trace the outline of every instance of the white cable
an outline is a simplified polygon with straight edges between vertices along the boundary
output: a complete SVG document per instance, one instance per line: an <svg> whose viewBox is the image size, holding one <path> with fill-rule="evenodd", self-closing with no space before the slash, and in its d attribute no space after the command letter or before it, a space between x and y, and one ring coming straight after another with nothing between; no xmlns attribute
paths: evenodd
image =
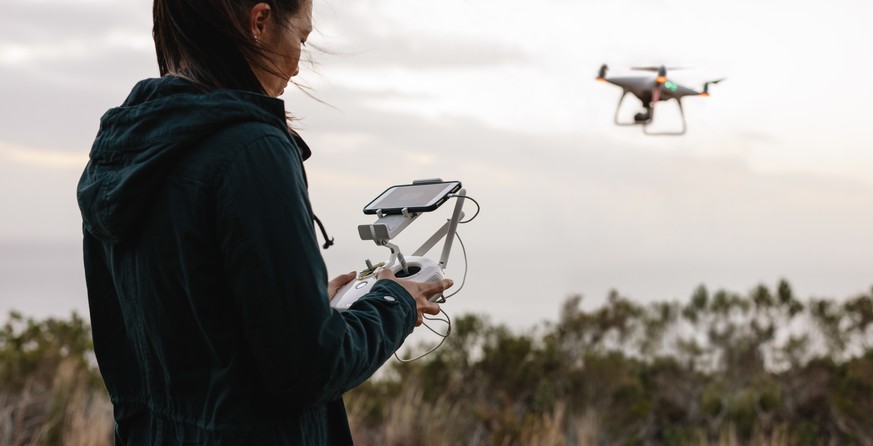
<svg viewBox="0 0 873 446"><path fill-rule="evenodd" d="M450 194L446 197L451 198L463 198L471 201L476 204L477 210L473 216L466 220L457 222L460 224L464 224L468 223L477 217L481 209L481 207L478 201L469 196L465 195Z"/></svg>
<svg viewBox="0 0 873 446"><path fill-rule="evenodd" d="M435 334L441 338L438 344L426 352L416 357L408 359L400 358L396 351L394 354L395 358L402 363L409 363L420 359L430 354L440 347L451 333L451 320L447 313L440 309L440 314L444 315L446 319L441 319L434 317L428 317L427 315L423 315L423 325ZM427 320L435 320L447 323L447 328L444 334L439 332L430 326L425 322Z"/></svg>

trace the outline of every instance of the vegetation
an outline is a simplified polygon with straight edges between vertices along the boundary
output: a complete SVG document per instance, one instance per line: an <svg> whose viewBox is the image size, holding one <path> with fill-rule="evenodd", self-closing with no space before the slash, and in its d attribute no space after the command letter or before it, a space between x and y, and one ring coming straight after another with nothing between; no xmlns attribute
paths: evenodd
<svg viewBox="0 0 873 446"><path fill-rule="evenodd" d="M443 347L413 363L390 362L376 378L346 395L346 402L357 445L729 445L752 444L783 445L872 445L873 437L873 292L842 300L814 299L798 301L786 281L771 289L762 285L743 295L699 287L687 302L635 303L613 291L601 308L583 310L580 295L565 300L557 321L518 333L478 315L458 316ZM111 444L112 412L94 364L89 326L74 313L68 322L52 319L36 322L13 312L0 332L0 445L96 445ZM428 350L429 345L416 345L405 353L413 356Z"/></svg>
<svg viewBox="0 0 873 446"><path fill-rule="evenodd" d="M839 302L814 298L802 304L783 281L773 291L761 285L745 296L699 287L686 304L670 303L637 304L613 292L603 307L587 312L580 308L581 296L565 301L558 322L527 333L516 333L471 314L458 319L445 345L421 361L410 364L393 363L383 378L369 382L346 396L357 440L362 445L444 445L467 444L518 445L677 445L722 444L815 445L873 444L873 351L870 344L873 319L873 293Z"/></svg>
<svg viewBox="0 0 873 446"><path fill-rule="evenodd" d="M0 445L18 446L37 445L99 446L112 444L113 418L108 396L94 364L89 325L74 312L69 321L49 319L37 322L13 311L0 331Z"/></svg>

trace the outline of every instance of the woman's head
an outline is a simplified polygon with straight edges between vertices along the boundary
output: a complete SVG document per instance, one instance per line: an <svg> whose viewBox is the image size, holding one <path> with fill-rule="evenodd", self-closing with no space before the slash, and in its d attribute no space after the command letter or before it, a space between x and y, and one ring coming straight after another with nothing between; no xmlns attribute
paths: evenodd
<svg viewBox="0 0 873 446"><path fill-rule="evenodd" d="M291 77L297 74L301 47L311 31L312 0L154 0L154 36L160 74L179 74L192 79L209 88L232 88L279 96Z"/></svg>

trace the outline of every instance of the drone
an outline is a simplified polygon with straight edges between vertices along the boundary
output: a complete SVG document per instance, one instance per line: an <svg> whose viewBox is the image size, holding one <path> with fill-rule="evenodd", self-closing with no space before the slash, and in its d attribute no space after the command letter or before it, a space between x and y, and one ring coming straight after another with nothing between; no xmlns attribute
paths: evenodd
<svg viewBox="0 0 873 446"><path fill-rule="evenodd" d="M623 88L623 93L619 100L614 117L614 124L621 126L641 125L645 134L650 135L681 135L685 133L687 128L682 103L682 99L687 96L709 96L709 86L720 83L723 79L705 82L702 91L697 91L670 81L667 77L668 68L662 65L658 67L650 66L632 67L631 70L655 72L657 76L607 77L608 66L604 64L600 68L596 81L607 82ZM648 126L653 122L655 105L660 101L666 101L672 99L676 99L682 121L681 131L665 132L650 132ZM624 99L630 93L640 100L644 109L640 112L635 114L632 121L619 121L619 110ZM670 68L671 71L680 68Z"/></svg>

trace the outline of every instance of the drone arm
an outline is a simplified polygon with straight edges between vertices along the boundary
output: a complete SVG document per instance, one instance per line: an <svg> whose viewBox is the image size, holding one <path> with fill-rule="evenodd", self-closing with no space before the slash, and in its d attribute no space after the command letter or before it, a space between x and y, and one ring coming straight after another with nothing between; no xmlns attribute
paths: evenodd
<svg viewBox="0 0 873 446"><path fill-rule="evenodd" d="M713 81L709 81L704 83L703 90L701 94L703 96L709 96L708 89L709 85L713 84L711 85L717 84L726 79L724 78Z"/></svg>

